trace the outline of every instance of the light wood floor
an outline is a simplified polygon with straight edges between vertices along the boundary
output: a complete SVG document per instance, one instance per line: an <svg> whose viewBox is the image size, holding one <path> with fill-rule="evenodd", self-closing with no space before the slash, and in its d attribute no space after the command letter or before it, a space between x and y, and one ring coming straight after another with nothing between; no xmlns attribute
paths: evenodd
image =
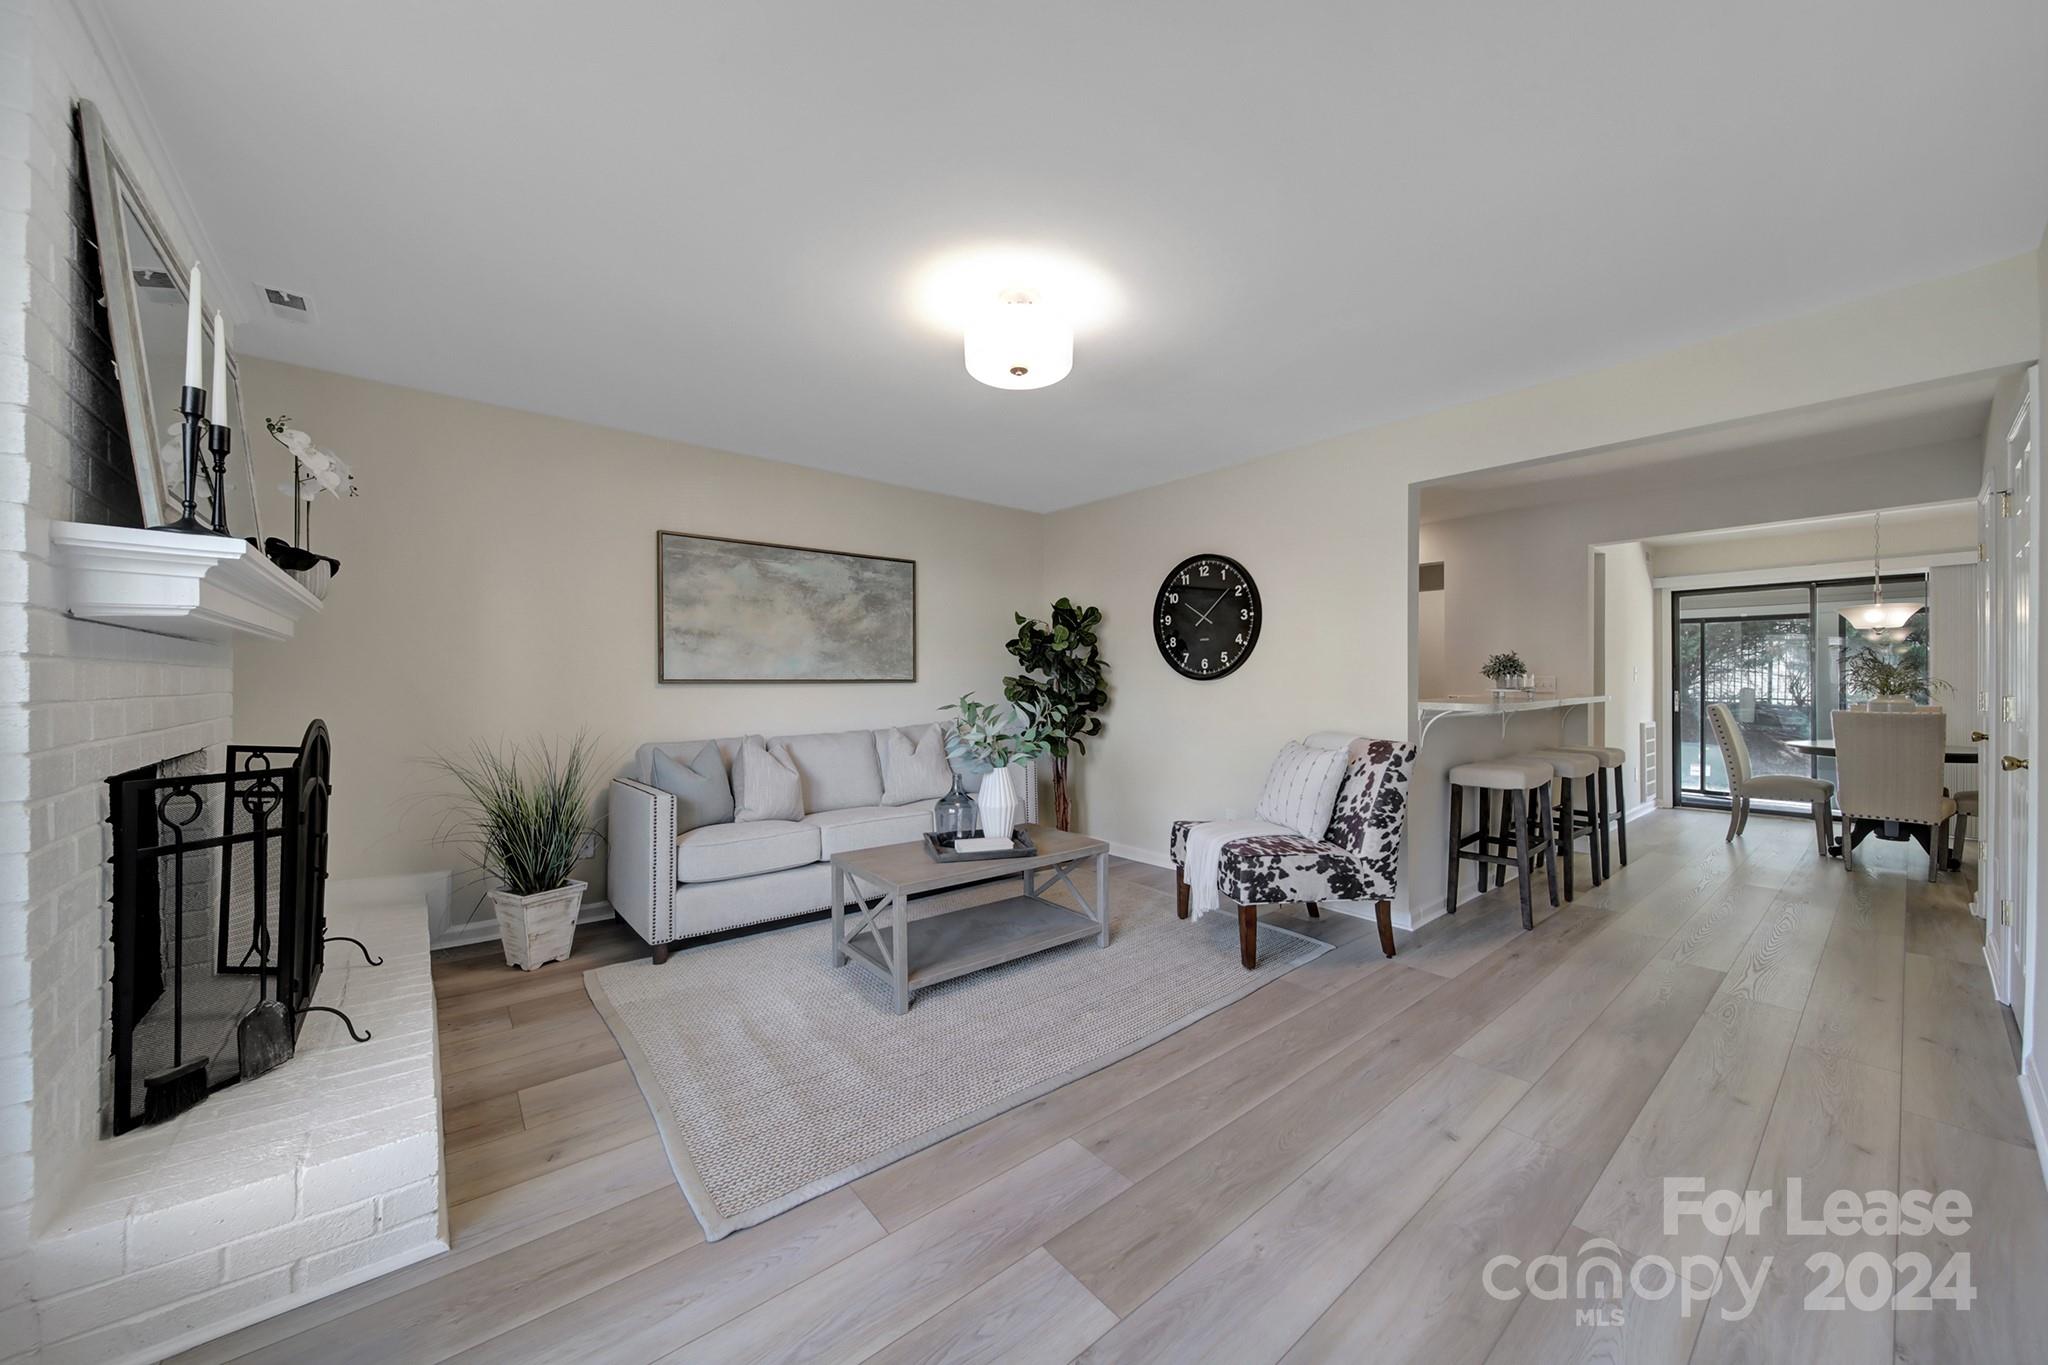
<svg viewBox="0 0 2048 1365"><path fill-rule="evenodd" d="M750 1230L706 1245L673 1181L638 1089L583 989L579 970L645 951L622 929L582 930L575 960L526 977L506 969L493 946L437 959L453 1251L253 1327L180 1359L310 1362L995 1361L1823 1361L2048 1361L2048 1200L2023 1113L2003 1015L1991 1000L1965 878L1928 885L1918 849L1876 845L1856 874L1815 856L1807 824L1761 818L1731 847L1717 815L1665 814L1634 827L1630 868L1580 900L1525 932L1500 892L1410 937L1389 963L1363 920L1285 918L1338 948L1155 1047ZM1621 1326L1578 1325L1572 1301L1497 1301L1481 1285L1489 1257L1573 1252L1600 1238L1637 1257L1775 1257L1757 1310L1744 1321L1720 1320L1728 1289L1685 1317L1675 1297L1625 1300ZM1667 1234L1661 1215L1665 1174L1701 1176L1709 1187L1776 1189L1798 1174L1813 1206L1826 1191L1958 1187L1974 1202L1970 1232L1954 1239L1790 1237L1777 1213L1729 1242L1692 1221ZM1968 1310L1804 1312L1809 1251L1972 1253L1977 1301ZM1167 872L1123 863L1115 889L1170 915Z"/></svg>

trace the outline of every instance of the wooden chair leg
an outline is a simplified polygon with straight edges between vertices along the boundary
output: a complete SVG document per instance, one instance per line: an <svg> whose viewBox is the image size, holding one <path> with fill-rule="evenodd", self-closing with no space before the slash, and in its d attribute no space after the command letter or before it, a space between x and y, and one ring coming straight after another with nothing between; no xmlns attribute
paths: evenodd
<svg viewBox="0 0 2048 1365"><path fill-rule="evenodd" d="M1177 917L1181 919L1189 919L1191 914L1191 889L1186 880L1184 868L1176 866L1176 903Z"/></svg>
<svg viewBox="0 0 2048 1365"><path fill-rule="evenodd" d="M1385 957L1392 958L1395 954L1395 944L1391 919L1391 901L1381 900L1376 903L1376 917L1380 942Z"/></svg>
<svg viewBox="0 0 2048 1365"><path fill-rule="evenodd" d="M1517 793L1515 803L1516 864L1517 868L1519 899L1524 930L1533 929L1532 881L1533 871L1529 841L1529 822L1528 797L1526 793Z"/></svg>
<svg viewBox="0 0 2048 1365"><path fill-rule="evenodd" d="M1257 967L1257 906L1239 905L1238 916L1241 963L1247 971Z"/></svg>
<svg viewBox="0 0 2048 1365"><path fill-rule="evenodd" d="M1461 862L1461 841L1463 833L1463 787L1453 782L1451 786L1447 843L1449 851L1445 905L1446 913L1456 914ZM1485 889L1482 869L1481 891Z"/></svg>
<svg viewBox="0 0 2048 1365"><path fill-rule="evenodd" d="M1745 797L1740 799L1740 817L1736 832L1739 837L1746 832L1747 821L1750 817L1753 802L1749 798Z"/></svg>
<svg viewBox="0 0 2048 1365"><path fill-rule="evenodd" d="M1732 842L1739 832L1742 812L1742 803L1739 794L1731 793L1730 818L1728 828L1724 838L1724 842Z"/></svg>
<svg viewBox="0 0 2048 1365"><path fill-rule="evenodd" d="M1493 793L1482 791L1479 795L1479 852L1486 853L1493 851ZM1479 895L1487 894L1487 865L1484 861L1479 867ZM1501 841L1507 841L1507 812L1501 809Z"/></svg>
<svg viewBox="0 0 2048 1365"><path fill-rule="evenodd" d="M1833 838L1833 824L1830 806L1828 799L1823 798L1812 803L1812 815L1815 826L1819 853L1822 858L1831 857Z"/></svg>
<svg viewBox="0 0 2048 1365"><path fill-rule="evenodd" d="M1626 813L1627 809L1626 764L1613 768L1614 803L1616 828L1615 832L1620 864L1625 868L1628 863L1628 854L1626 840Z"/></svg>
<svg viewBox="0 0 2048 1365"><path fill-rule="evenodd" d="M1497 853L1503 857L1511 857L1513 848L1510 832L1513 812L1513 793L1504 791L1500 794L1499 829ZM1506 885L1508 867L1505 863L1493 865L1494 876L1493 884L1496 889Z"/></svg>
<svg viewBox="0 0 2048 1365"><path fill-rule="evenodd" d="M663 965L670 957L670 945L666 943L650 945L650 952L651 960L654 965Z"/></svg>
<svg viewBox="0 0 2048 1365"><path fill-rule="evenodd" d="M1305 903L1307 914L1310 918L1319 918L1321 914L1318 903L1310 902Z"/></svg>
<svg viewBox="0 0 2048 1365"><path fill-rule="evenodd" d="M1559 827L1560 853L1563 863L1564 900L1570 903L1575 897L1575 855L1577 824L1575 812L1573 782L1568 778L1560 780L1561 804L1556 818Z"/></svg>
<svg viewBox="0 0 2048 1365"><path fill-rule="evenodd" d="M1554 910L1560 906L1557 843L1551 787L1547 784L1540 788L1538 797L1542 810L1542 833L1544 844L1549 900Z"/></svg>
<svg viewBox="0 0 2048 1365"><path fill-rule="evenodd" d="M1604 881L1612 876L1612 849L1610 835L1611 812L1608 791L1603 772L1596 772L1589 782L1597 792L1597 806L1599 857L1599 878Z"/></svg>
<svg viewBox="0 0 2048 1365"><path fill-rule="evenodd" d="M1930 882L1935 881L1939 873L1945 869L1948 859L1948 846L1949 824L1945 821L1939 823L1933 828L1928 878Z"/></svg>
<svg viewBox="0 0 2048 1365"><path fill-rule="evenodd" d="M1601 885L1606 875L1605 865L1607 836L1603 817L1605 808L1604 791L1596 773L1586 778L1584 814L1588 822L1588 844L1589 873L1591 884L1596 888ZM1598 821L1597 828L1591 823Z"/></svg>

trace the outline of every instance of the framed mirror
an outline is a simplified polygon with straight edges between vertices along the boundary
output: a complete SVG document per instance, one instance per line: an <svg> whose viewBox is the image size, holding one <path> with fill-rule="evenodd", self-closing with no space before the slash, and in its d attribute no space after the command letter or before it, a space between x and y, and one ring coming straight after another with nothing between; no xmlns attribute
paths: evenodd
<svg viewBox="0 0 2048 1365"><path fill-rule="evenodd" d="M181 515L184 490L181 400L190 263L179 257L128 168L109 139L97 109L88 101L79 101L81 131L101 261L105 299L129 442L146 526L170 523ZM229 348L227 407L232 433L223 509L229 534L261 543L253 469L252 437L242 406L238 363ZM194 491L198 517L211 519L211 454L202 450L201 477ZM210 308L205 321L209 357L204 372L211 383L211 348L216 344Z"/></svg>

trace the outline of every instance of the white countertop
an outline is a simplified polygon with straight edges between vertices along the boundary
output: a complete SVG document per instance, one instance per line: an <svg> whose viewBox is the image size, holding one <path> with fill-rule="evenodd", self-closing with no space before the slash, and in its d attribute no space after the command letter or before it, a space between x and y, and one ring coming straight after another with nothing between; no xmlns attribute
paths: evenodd
<svg viewBox="0 0 2048 1365"><path fill-rule="evenodd" d="M1552 709L1608 702L1608 695L1553 696L1545 695L1504 699L1497 699L1490 693L1422 699L1417 705L1423 714L1456 713L1498 715L1516 712Z"/></svg>

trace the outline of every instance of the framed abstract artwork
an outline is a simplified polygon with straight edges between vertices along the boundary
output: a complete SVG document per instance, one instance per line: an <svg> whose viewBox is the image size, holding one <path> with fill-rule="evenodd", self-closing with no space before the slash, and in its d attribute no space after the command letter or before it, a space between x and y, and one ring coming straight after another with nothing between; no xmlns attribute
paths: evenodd
<svg viewBox="0 0 2048 1365"><path fill-rule="evenodd" d="M667 531L657 532L658 678L662 683L859 682L912 682L916 680L916 561Z"/></svg>

